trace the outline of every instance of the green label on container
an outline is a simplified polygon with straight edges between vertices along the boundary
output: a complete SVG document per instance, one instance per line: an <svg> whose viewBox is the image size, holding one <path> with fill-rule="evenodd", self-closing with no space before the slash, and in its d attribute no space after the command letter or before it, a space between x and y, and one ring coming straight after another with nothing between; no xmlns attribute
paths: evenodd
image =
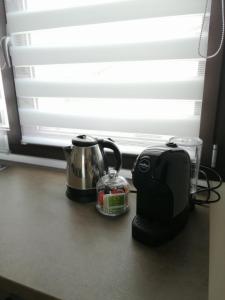
<svg viewBox="0 0 225 300"><path fill-rule="evenodd" d="M108 194L104 195L103 208L105 212L109 213L118 214L122 212L126 209L126 205L127 201L126 202L127 194L123 193L120 194Z"/></svg>

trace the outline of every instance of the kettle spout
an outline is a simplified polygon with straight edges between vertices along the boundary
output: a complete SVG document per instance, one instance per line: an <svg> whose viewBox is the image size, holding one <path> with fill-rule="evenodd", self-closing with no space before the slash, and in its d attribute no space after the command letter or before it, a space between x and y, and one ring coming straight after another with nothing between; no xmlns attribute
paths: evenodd
<svg viewBox="0 0 225 300"><path fill-rule="evenodd" d="M70 155L72 150L71 146L66 146L68 147L63 147L64 154L67 161L68 163L70 159Z"/></svg>

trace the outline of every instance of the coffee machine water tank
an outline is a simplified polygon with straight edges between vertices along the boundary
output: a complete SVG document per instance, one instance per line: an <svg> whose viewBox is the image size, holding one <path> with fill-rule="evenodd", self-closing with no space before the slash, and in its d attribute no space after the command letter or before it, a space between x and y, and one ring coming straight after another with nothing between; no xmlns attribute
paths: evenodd
<svg viewBox="0 0 225 300"><path fill-rule="evenodd" d="M174 237L185 225L188 219L189 211L190 183L191 165L190 158L187 152L173 143L168 143L166 146L150 147L144 150L138 157L134 165L132 173L133 183L137 190L137 203L136 216L132 223L132 234L133 238L144 243L152 245L159 245Z"/></svg>

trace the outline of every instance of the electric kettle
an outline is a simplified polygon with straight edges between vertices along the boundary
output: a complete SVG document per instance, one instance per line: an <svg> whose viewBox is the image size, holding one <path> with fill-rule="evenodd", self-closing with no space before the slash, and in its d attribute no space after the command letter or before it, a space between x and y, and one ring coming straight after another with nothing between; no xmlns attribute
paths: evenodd
<svg viewBox="0 0 225 300"><path fill-rule="evenodd" d="M106 148L113 150L115 157L116 164L115 169L119 171L121 164L121 154L118 148L115 143L110 140L106 139L100 139L94 138L90 136L84 135L80 135L72 140L72 146L64 147L64 151L67 162L67 187L66 194L69 199L81 202L88 202L96 200L96 184L99 179L107 172L108 168L104 150Z"/></svg>

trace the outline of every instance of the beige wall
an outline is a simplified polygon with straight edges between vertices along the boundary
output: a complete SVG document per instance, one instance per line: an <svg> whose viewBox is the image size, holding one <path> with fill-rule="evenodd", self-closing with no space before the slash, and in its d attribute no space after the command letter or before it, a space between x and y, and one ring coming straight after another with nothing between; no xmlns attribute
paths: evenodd
<svg viewBox="0 0 225 300"><path fill-rule="evenodd" d="M221 195L221 199L218 203L211 205L210 210L210 250L209 273L209 300L225 300L225 182L220 190Z"/></svg>

